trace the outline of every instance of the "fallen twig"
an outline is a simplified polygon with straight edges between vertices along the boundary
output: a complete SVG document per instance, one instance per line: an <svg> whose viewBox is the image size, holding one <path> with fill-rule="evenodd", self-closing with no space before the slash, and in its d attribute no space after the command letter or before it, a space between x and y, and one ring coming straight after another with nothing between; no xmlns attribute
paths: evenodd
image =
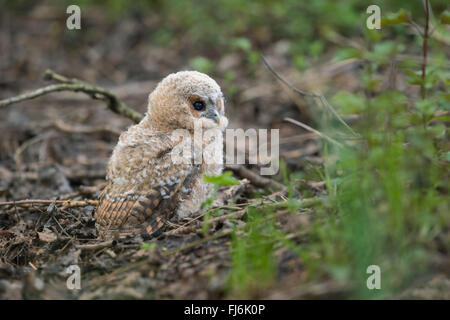
<svg viewBox="0 0 450 320"><path fill-rule="evenodd" d="M74 246L78 249L85 250L94 250L107 248L111 247L115 245L117 241L113 240L109 240L103 242L92 244L84 244L76 245Z"/></svg>
<svg viewBox="0 0 450 320"><path fill-rule="evenodd" d="M274 180L267 178L263 177L241 165L234 165L228 164L227 166L226 164L226 169L230 169L231 170L242 178L244 178L248 179L251 183L257 187L264 187L268 186L277 189L285 190L286 188L284 185Z"/></svg>
<svg viewBox="0 0 450 320"><path fill-rule="evenodd" d="M54 80L62 83L51 85L13 97L6 99L0 101L0 107L5 107L12 104L31 99L53 92L65 91L82 92L95 99L104 101L109 109L114 112L129 118L137 123L143 118L143 115L129 107L115 96L113 93L101 87L95 86L79 80L77 79L69 79L61 75L55 73L51 70L47 70L44 75L45 80Z"/></svg>
<svg viewBox="0 0 450 320"><path fill-rule="evenodd" d="M68 240L66 244L61 248L59 252L61 253L62 252L68 247L70 243L72 243L75 238L76 237L71 237L70 240Z"/></svg>
<svg viewBox="0 0 450 320"><path fill-rule="evenodd" d="M227 214L222 215L218 217L212 218L207 221L203 221L198 225L191 225L193 221L197 221L199 217L193 219L187 223L175 229L168 231L164 233L165 236L170 235L176 235L190 233L195 232L201 229L205 224L209 225L227 220L232 218L239 219L246 213L246 209L243 209Z"/></svg>
<svg viewBox="0 0 450 320"><path fill-rule="evenodd" d="M0 202L0 206L29 207L36 205L41 205L45 206L49 205L53 203L62 205L62 208L78 207L82 207L90 205L95 206L99 205L97 200L88 200L88 199L80 201L66 200L52 200L30 199L25 199L27 200L8 201L4 202Z"/></svg>

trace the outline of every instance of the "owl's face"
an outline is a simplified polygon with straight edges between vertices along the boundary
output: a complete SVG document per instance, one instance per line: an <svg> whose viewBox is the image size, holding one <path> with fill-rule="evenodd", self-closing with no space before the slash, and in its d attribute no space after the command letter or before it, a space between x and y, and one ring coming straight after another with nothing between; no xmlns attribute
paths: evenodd
<svg viewBox="0 0 450 320"><path fill-rule="evenodd" d="M224 130L228 124L228 120L225 116L225 111L224 98L220 88L214 80L205 74L194 71L184 71L169 75L161 81L153 92L149 95L149 101L148 116L154 127L171 130L180 129L185 129L192 130L196 125L200 125L203 129L218 128Z"/></svg>

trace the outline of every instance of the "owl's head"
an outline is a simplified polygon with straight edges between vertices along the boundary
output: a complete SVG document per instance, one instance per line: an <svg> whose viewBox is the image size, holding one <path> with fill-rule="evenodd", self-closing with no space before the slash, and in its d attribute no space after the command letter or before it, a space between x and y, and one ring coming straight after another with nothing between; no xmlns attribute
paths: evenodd
<svg viewBox="0 0 450 320"><path fill-rule="evenodd" d="M192 130L198 125L205 129L216 128L225 129L228 124L228 120L224 115L225 111L224 98L219 85L211 78L205 74L195 71L181 71L170 75L163 79L149 96L149 102L147 115L153 127L165 130L185 129Z"/></svg>

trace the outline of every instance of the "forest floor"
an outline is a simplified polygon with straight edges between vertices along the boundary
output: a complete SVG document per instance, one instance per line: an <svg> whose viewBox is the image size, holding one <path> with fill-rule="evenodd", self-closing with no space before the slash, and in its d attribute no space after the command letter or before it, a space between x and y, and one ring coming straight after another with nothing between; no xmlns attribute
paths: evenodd
<svg viewBox="0 0 450 320"><path fill-rule="evenodd" d="M158 239L156 248L141 248L141 239L134 239L106 242L98 238L93 219L95 205L72 206L51 200L69 200L74 204L96 199L104 183L105 167L119 134L133 123L128 119L112 113L103 104L76 93L57 93L9 106L0 119L2 134L0 165L0 201L35 199L48 201L27 206L2 206L0 213L0 298L64 299L69 298L195 298L214 299L227 297L226 281L230 263L230 219L236 223L235 216L212 223L207 233L201 232L202 216L176 222L171 229ZM106 87L129 105L141 112L145 112L147 97L158 81L171 72L186 68L182 45L168 49L128 42L139 35L138 24L131 20L122 21L108 38L105 28L96 29L95 34L106 39L100 44L75 44L67 40L67 36L49 28L51 18L36 11L24 25L5 19L2 35L10 38L3 49L1 90L3 98L48 85L41 78L44 70L49 67L60 73ZM281 128L281 154L297 168L309 162L320 163L319 146L315 136L291 124L281 122L282 116L295 116L299 109L263 65L259 65L254 77L249 80L244 72L233 85L239 89L227 106L227 114L231 121L230 127ZM284 289L254 293L260 298L285 298L326 294L322 287L303 288L299 294L292 279L304 279L302 264L297 256L287 250L280 250L277 255L281 262L276 287ZM237 212L241 224L248 198L254 191L264 191L245 180L224 203L224 214ZM245 55L230 53L219 60L217 72L245 64ZM67 290L66 281L69 276L65 269L76 264L81 268L81 290ZM309 221L307 216L289 217L290 228ZM286 49L282 42L266 50L275 54L284 54ZM323 193L323 183L310 184L317 194ZM283 200L283 194L275 192L267 201ZM279 223L286 224L288 219L280 214ZM25 42L26 48L12 53ZM98 16L89 21L96 25ZM56 47L59 54L49 54ZM218 199L225 194L220 189ZM227 93L227 83L223 89Z"/></svg>
<svg viewBox="0 0 450 320"><path fill-rule="evenodd" d="M223 187L218 194L222 215L213 217L206 231L202 228L203 215L175 222L164 234L145 246L138 237L108 242L98 237L94 224L95 201L104 184L106 164L119 134L133 123L128 119L113 113L100 102L92 100L79 93L57 93L13 105L2 111L0 125L2 138L0 142L0 201L45 200L27 205L13 205L0 207L0 299L215 299L240 297L227 289L231 260L232 226L245 226L245 208L250 204L258 206L286 201L286 193L258 185L239 176L241 185L237 187ZM2 99L46 85L41 76L48 67L68 77L75 77L109 89L130 106L141 112L145 112L147 97L158 81L171 72L187 68L187 50L196 51L181 41L169 49L138 41L142 36L138 23L131 19L96 29L96 24L105 23L95 11L85 16L93 31L92 39L103 38L101 42L72 38L51 27L51 11L35 11L25 23L3 19L1 28L2 46L0 90ZM234 52L220 57L213 75L223 87L223 92L234 91L226 106L231 128L280 128L280 154L292 172L323 163L320 142L317 136L281 119L291 117L310 123L310 111L304 101L289 89L281 85L261 63L255 66L249 78L245 55ZM277 263L276 281L264 290L251 290L247 297L265 299L345 298L348 288L332 279L324 279L319 282L310 281L299 256L283 246L275 252ZM323 63L302 75L288 67L286 44L282 41L264 48L265 55L277 70L305 90L325 91L332 80L334 89L345 88L350 91L360 85L356 72L359 65L352 60L338 63ZM292 214L286 214L286 208L277 208L275 222L292 240L301 240L310 224L314 211L306 206ZM441 272L427 280L427 288L416 292L410 291L401 297L448 298L450 282ZM81 270L81 290L69 290L65 284L68 278L67 267L77 265ZM303 181L313 199L326 193L324 181ZM226 81L222 75L229 69L237 70L232 83ZM257 173L258 167L247 167ZM264 194L255 200L254 194Z"/></svg>

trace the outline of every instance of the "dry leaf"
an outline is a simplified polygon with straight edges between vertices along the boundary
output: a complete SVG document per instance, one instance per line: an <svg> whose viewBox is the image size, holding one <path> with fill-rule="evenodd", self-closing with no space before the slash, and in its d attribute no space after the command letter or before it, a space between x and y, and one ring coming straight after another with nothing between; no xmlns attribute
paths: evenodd
<svg viewBox="0 0 450 320"><path fill-rule="evenodd" d="M57 240L57 236L54 232L47 228L43 228L45 229L41 232L38 232L39 239L44 242L48 242L49 243L54 241Z"/></svg>

